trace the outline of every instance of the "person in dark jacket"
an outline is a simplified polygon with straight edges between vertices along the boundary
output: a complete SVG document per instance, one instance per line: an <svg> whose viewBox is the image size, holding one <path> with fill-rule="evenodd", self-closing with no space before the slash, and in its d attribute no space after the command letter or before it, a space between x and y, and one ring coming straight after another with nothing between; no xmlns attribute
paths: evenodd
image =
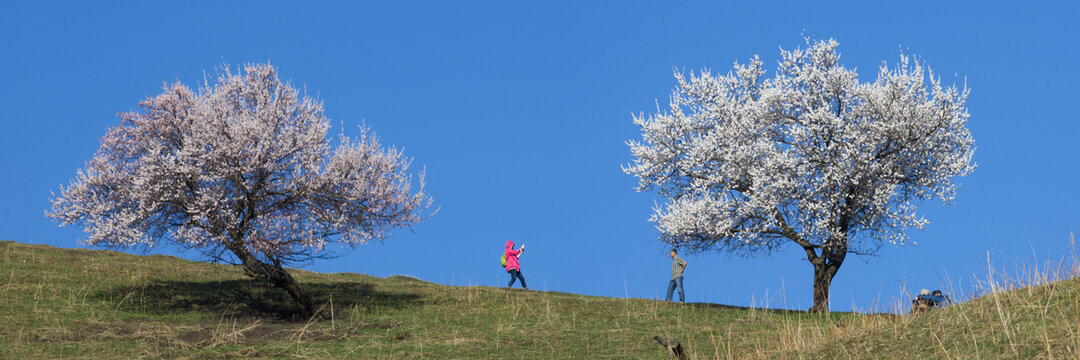
<svg viewBox="0 0 1080 360"><path fill-rule="evenodd" d="M941 290L936 290L931 293L929 299L934 302L935 307L943 307L949 304L951 304L951 300L948 296L943 294Z"/></svg>

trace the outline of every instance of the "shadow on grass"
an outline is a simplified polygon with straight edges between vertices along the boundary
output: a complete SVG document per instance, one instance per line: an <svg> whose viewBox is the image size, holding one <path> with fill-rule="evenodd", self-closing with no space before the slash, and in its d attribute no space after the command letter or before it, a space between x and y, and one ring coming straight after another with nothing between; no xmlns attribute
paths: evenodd
<svg viewBox="0 0 1080 360"><path fill-rule="evenodd" d="M768 313L777 314L809 314L809 311L799 310L781 309L763 308L759 308L711 303L688 303L684 305L698 308L719 309L742 310L751 310Z"/></svg>
<svg viewBox="0 0 1080 360"><path fill-rule="evenodd" d="M283 289L266 286L263 282L252 279L220 281L154 281L145 285L120 287L98 293L95 297L104 301L116 303L117 309L145 314L158 315L201 313L218 316L273 318L280 320L307 320L297 318L295 302ZM336 313L340 314L351 309L357 308L366 313L383 309L401 309L423 304L423 295L378 291L373 284L357 282L315 283L300 283L311 295L316 308L327 306L322 312L329 313L331 301Z"/></svg>

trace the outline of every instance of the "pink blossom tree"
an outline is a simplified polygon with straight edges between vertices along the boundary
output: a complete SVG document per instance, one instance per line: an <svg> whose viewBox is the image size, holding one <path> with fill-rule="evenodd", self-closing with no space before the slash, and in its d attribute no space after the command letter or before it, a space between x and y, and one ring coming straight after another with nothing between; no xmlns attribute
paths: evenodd
<svg viewBox="0 0 1080 360"><path fill-rule="evenodd" d="M678 84L671 97L669 112L633 119L642 129L643 141L629 141L635 162L623 170L640 178L639 191L657 190L668 201L652 217L666 243L695 252L725 251L743 255L769 253L789 244L803 249L813 269L813 312L829 311L829 285L848 254L874 254L884 242L904 244L908 227L921 228L928 222L915 211L917 202L936 198L946 203L954 198L958 184L952 180L973 171L974 141L967 127L966 87L946 86L924 65L901 54L899 62L891 67L881 64L875 82L861 83L855 70L840 65L836 40L807 41L807 49L783 50L776 75L770 79L757 56L725 75L712 75L708 70L696 75L675 74Z"/></svg>
<svg viewBox="0 0 1080 360"><path fill-rule="evenodd" d="M316 309L309 294L284 268L328 255L327 244L336 243L354 246L389 237L391 229L418 223L432 200L424 191L423 172L419 176L419 190L411 191L412 178L407 173L411 161L395 148L381 148L377 138L364 127L358 139L341 135L335 145L328 138L329 125L322 103L298 92L287 82L283 82L271 64L248 64L236 75L224 66L213 80L205 80L197 92L178 82L164 87L163 93L139 103L140 110L120 114L121 125L108 129L95 156L76 175L74 180L51 199L52 209L45 214L63 223L84 225L88 245L125 247L168 242L202 250L218 260L239 262L247 275L288 291L304 318L314 317Z"/></svg>

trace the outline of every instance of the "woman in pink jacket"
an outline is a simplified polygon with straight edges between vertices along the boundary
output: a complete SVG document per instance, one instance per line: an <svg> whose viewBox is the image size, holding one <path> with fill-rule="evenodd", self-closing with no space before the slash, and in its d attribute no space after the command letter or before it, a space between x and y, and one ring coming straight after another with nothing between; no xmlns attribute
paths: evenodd
<svg viewBox="0 0 1080 360"><path fill-rule="evenodd" d="M525 280L521 272L518 260L518 258L523 251L524 245L523 245L517 250L513 250L514 242L508 240L505 245L505 249L504 253L506 260L506 269L510 276L510 281L506 289L510 289L514 283L516 278L520 280L523 289L528 290Z"/></svg>

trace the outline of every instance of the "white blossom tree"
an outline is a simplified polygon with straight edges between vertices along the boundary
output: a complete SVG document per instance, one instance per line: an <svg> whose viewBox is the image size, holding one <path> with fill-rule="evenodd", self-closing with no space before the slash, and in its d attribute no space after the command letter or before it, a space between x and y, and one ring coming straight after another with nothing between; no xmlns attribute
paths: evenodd
<svg viewBox="0 0 1080 360"><path fill-rule="evenodd" d="M783 50L776 76L769 78L757 56L725 75L714 75L708 70L686 76L676 71L677 86L671 95L669 112L633 118L642 130L642 141L628 141L635 160L623 170L639 178L638 191L656 191L667 200L652 216L664 242L693 252L722 251L743 255L768 254L789 243L802 247L814 270L813 312L828 311L829 285L848 254L874 254L884 243L905 244L907 227L921 228L929 222L916 212L916 202L938 198L946 204L954 198L958 184L952 180L973 171L974 140L965 125L969 117L965 104L969 89L943 85L929 68L901 53L899 62L891 67L883 63L874 82L861 83L855 70L840 66L836 40L806 40L807 49Z"/></svg>
<svg viewBox="0 0 1080 360"><path fill-rule="evenodd" d="M237 75L224 66L213 81L206 80L196 93L179 82L164 87L163 93L138 103L141 110L120 114L121 124L107 131L97 152L69 185L51 199L52 209L46 215L66 224L84 225L90 245L123 247L168 242L202 250L218 260L239 261L247 275L286 290L306 319L316 312L310 296L283 267L327 256L326 246L334 242L354 247L369 241L386 239L391 229L417 223L432 200L423 192L424 182L422 171L419 177L420 190L411 192L411 178L406 172L410 163L398 149L381 147L376 137L363 127L358 140L341 135L335 147L327 137L329 125L321 102L301 94L288 83L281 80L271 64L249 64Z"/></svg>

